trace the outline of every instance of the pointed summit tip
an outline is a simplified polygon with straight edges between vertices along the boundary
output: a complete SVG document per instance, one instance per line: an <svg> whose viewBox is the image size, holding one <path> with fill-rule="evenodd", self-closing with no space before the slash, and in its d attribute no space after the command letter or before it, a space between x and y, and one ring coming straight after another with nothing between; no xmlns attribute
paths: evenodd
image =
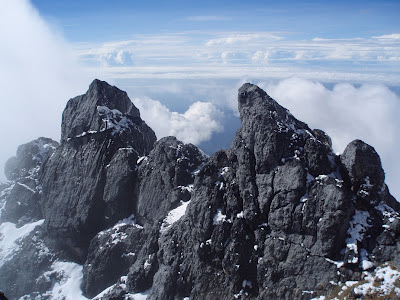
<svg viewBox="0 0 400 300"><path fill-rule="evenodd" d="M89 90L93 90L108 89L112 89L121 90L116 87L111 85L105 81L100 80L95 78L89 86Z"/></svg>
<svg viewBox="0 0 400 300"><path fill-rule="evenodd" d="M241 118L247 115L247 116L264 114L270 111L277 111L281 114L285 115L286 113L284 108L282 107L267 94L266 92L256 85L248 83L245 83L239 88L238 93L238 107Z"/></svg>
<svg viewBox="0 0 400 300"><path fill-rule="evenodd" d="M88 90L85 94L73 98L69 100L63 112L62 127L62 141L75 137L85 132L94 131L99 132L105 120L109 121L110 116L116 114L120 117L128 117L136 122L141 123L140 112L134 105L129 98L126 92L99 79L94 79L90 85Z"/></svg>
<svg viewBox="0 0 400 300"><path fill-rule="evenodd" d="M238 91L239 95L243 93L249 93L253 92L260 91L264 93L266 92L264 91L256 85L254 84L248 83L244 83L239 89Z"/></svg>
<svg viewBox="0 0 400 300"><path fill-rule="evenodd" d="M272 99L266 92L256 85L249 83L245 83L239 88L238 93L239 109L241 105L253 106L257 101L258 103L257 99L263 100L267 100Z"/></svg>

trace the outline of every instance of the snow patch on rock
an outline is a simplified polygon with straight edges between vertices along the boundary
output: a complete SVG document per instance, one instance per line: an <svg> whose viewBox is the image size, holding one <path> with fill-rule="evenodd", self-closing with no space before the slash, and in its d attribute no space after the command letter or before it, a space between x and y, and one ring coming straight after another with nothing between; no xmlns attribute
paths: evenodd
<svg viewBox="0 0 400 300"><path fill-rule="evenodd" d="M222 210L221 209L217 209L217 213L214 215L213 219L213 223L214 225L218 225L226 221L226 215L222 214Z"/></svg>
<svg viewBox="0 0 400 300"><path fill-rule="evenodd" d="M187 207L191 201L189 201L185 202L181 201L181 205L174 209L170 211L166 217L163 221L160 229L160 233L164 233L177 221L182 217L185 215Z"/></svg>
<svg viewBox="0 0 400 300"><path fill-rule="evenodd" d="M0 226L0 268L5 262L5 261L10 259L19 251L20 247L18 241L26 236L39 225L43 224L44 219L37 221L32 223L26 224L24 226L17 228L15 224L8 222L2 223Z"/></svg>
<svg viewBox="0 0 400 300"><path fill-rule="evenodd" d="M82 282L83 274L83 266L75 263L69 262L65 262L57 261L52 264L52 271L49 271L49 273L56 273L61 279L57 282L56 282L51 291L47 292L44 296L50 296L52 300L63 300L88 299L82 295L82 291L80 287Z"/></svg>
<svg viewBox="0 0 400 300"><path fill-rule="evenodd" d="M123 288L121 289L126 290L126 284L127 276L122 276L119 280L118 282L107 288L103 291L93 298L93 300L97 300L104 299L107 295L110 292L114 289L118 287ZM146 300L151 291L151 289L148 290L140 293L131 293L125 294L124 299L129 300Z"/></svg>
<svg viewBox="0 0 400 300"><path fill-rule="evenodd" d="M349 263L358 263L358 242L362 241L365 233L371 225L367 222L371 215L366 211L356 210L354 215L349 225L350 225L347 234L350 236L346 240L346 248L355 253L357 255L354 255Z"/></svg>

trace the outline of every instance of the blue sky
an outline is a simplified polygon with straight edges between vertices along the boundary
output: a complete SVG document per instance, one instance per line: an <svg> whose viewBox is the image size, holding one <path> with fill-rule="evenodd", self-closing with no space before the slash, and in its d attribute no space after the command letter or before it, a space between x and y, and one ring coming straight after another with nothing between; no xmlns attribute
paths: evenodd
<svg viewBox="0 0 400 300"><path fill-rule="evenodd" d="M59 140L62 110L69 98L84 93L94 77L104 80L125 90L141 111L142 116L156 132L157 136L175 135L183 141L202 145L224 141L224 147L229 145L229 138L237 127L237 88L246 81L258 84L296 116L314 128L322 128L332 137L335 151L340 153L351 140L359 138L374 146L381 156L391 190L400 198L400 186L397 179L400 175L400 162L398 158L400 118L400 1L158 1L99 0L81 1L18 0L0 0L0 42L0 104L8 110L0 119L0 140L9 141L0 151L0 168L15 151L18 145L43 135Z"/></svg>
<svg viewBox="0 0 400 300"><path fill-rule="evenodd" d="M197 78L237 78L250 75L255 78L283 78L301 73L304 78L317 79L327 82L353 81L359 83L378 80L393 87L399 81L400 25L398 19L400 15L400 1L163 1L53 1L33 0L33 4L45 20L73 45L80 63L88 67L100 68L114 78ZM131 69L119 69L115 67L126 67Z"/></svg>
<svg viewBox="0 0 400 300"><path fill-rule="evenodd" d="M60 26L69 40L74 41L100 41L125 38L135 34L147 34L165 32L176 32L196 30L205 31L272 31L289 32L298 38L311 38L315 37L340 38L369 37L373 35L383 35L389 32L399 32L399 23L400 3L396 1L125 1L121 0L115 1L66 1L34 0L33 3L44 17Z"/></svg>

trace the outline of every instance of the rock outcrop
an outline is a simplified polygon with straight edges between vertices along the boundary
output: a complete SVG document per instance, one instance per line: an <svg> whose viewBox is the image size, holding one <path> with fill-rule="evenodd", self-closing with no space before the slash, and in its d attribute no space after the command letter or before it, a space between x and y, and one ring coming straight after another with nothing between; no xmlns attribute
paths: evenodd
<svg viewBox="0 0 400 300"><path fill-rule="evenodd" d="M196 146L182 143L172 136L156 141L154 133L141 119L139 112L123 91L95 79L86 94L70 100L63 114L61 145L52 144L52 150L42 157L39 164L31 163L37 152L25 150L7 164L7 175L11 181L0 186L1 222L26 223L36 221L34 230L22 240L19 250L0 267L0 286L11 297L51 294L55 282L61 282L63 277L57 269L61 261L70 260L83 264L81 289L86 297L101 299L124 299L136 293L148 294L148 299L309 299L322 295L335 297L345 282L365 282L376 272L389 267L394 273L400 266L400 205L390 194L384 182L384 174L379 157L374 148L358 140L351 142L340 156L334 154L330 137L321 130L309 128L255 85L245 84L239 89L238 98L241 125L230 148L206 157ZM36 169L34 179L35 203L40 203L40 212L31 212L27 209L17 213L11 191L18 185L17 181L29 175L32 168ZM13 273L13 264L20 267L19 260L29 267L24 276ZM14 284L29 277L38 279L20 287ZM362 294L363 288L352 291L354 297ZM36 259L30 262L23 259L28 254ZM15 191L16 195L24 199L24 191ZM392 291L400 297L400 291Z"/></svg>

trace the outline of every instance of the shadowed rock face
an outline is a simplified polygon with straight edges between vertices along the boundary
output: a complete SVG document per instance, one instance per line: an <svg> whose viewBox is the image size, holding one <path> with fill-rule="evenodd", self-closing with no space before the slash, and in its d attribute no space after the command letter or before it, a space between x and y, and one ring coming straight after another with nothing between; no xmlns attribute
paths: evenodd
<svg viewBox="0 0 400 300"><path fill-rule="evenodd" d="M69 100L63 115L62 141L52 155L43 162L37 182L41 187L39 196L44 223L35 234L35 240L47 245L51 254L42 259L41 265L27 262L32 279L49 270L52 261L59 257L72 259L84 263L82 289L87 297L92 297L112 286L100 299L121 299L129 294L149 290L149 299L273 299L306 299L330 293L338 282L361 279L361 272L389 261L400 268L400 205L389 193L379 157L374 148L358 140L351 142L340 157L334 154L329 136L319 129L312 130L255 85L245 83L238 91L238 105L242 126L237 132L231 148L207 157L194 145L184 144L173 137L167 137L155 142L155 135L140 118L139 112L128 99L126 93L95 79L86 94ZM44 293L52 284L41 276L38 284L27 284L5 291L15 298L38 291ZM39 259L40 247L26 242L22 250L0 268L0 275L5 270L9 274L26 253ZM0 204L9 202L12 182L0 186ZM0 286L12 286L12 280L27 280L22 275L0 276ZM10 162L9 175L22 173L19 163ZM0 222L11 209L4 205Z"/></svg>
<svg viewBox="0 0 400 300"><path fill-rule="evenodd" d="M206 156L195 146L191 144L184 144L173 137L166 137L157 142L154 148L146 158L140 163L139 170L139 190L137 206L137 218L140 223L156 223L161 221L165 218L169 211L180 205L180 201L187 201L191 198L190 190L194 180L194 176L193 172L206 160Z"/></svg>

